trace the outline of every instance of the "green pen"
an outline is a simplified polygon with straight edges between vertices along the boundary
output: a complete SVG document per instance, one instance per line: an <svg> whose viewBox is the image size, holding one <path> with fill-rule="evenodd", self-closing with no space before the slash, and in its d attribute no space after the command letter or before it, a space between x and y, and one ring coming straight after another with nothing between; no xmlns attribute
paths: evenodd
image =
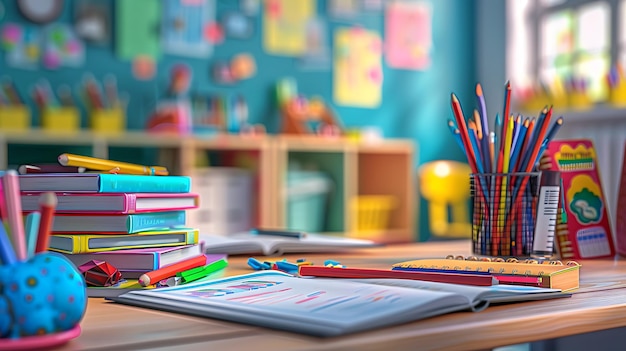
<svg viewBox="0 0 626 351"><path fill-rule="evenodd" d="M193 268L182 272L177 273L176 276L182 278L182 283L188 283L205 277L226 267L228 264L226 259L221 259L208 265L200 267Z"/></svg>

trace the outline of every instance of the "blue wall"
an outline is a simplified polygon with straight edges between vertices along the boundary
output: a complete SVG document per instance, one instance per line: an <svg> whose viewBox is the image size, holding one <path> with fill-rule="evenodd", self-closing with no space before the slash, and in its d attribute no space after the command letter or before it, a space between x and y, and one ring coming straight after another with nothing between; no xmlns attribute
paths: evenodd
<svg viewBox="0 0 626 351"><path fill-rule="evenodd" d="M138 81L132 77L131 62L119 60L115 53L113 42L105 47L87 44L85 66L80 68L61 68L57 70L30 71L8 67L0 59L0 75L8 75L18 82L18 88L24 95L43 73L54 87L64 83L77 84L86 70L99 79L109 73L117 74L119 89L130 94L128 113L129 128L136 129L142 128L157 96L165 91L170 67L178 62L185 62L193 68L194 76L191 90L200 93L243 94L248 101L251 122L266 124L270 132L276 131L278 123L272 98L274 83L282 77L291 76L297 80L299 92L308 95L319 95L332 104L332 71L300 71L295 58L268 55L262 50L261 15L254 17L255 33L250 39L229 39L215 47L214 54L208 59L193 59L168 55L162 56L158 63L158 73L152 81ZM380 127L386 137L411 138L419 145L419 152L416 156L416 165L435 159L465 159L447 129L446 120L452 117L450 106L450 93L455 92L467 110L474 106L475 62L474 2L459 0L431 1L433 12L433 50L431 67L425 71L415 71L392 69L387 66L383 57L384 80L382 105L374 109L334 106L344 125L351 127L374 125ZM216 85L209 76L214 60L229 60L234 55L243 52L251 53L256 59L258 70L255 76L231 86ZM355 24L377 31L384 37L384 12L363 14L350 21L332 19L327 16L326 1L318 0L318 13L328 23L327 42L332 45L331 36L335 28ZM6 13L0 22L26 22L17 9L14 0L2 0ZM425 206L422 201L418 230L421 239L428 237ZM217 1L217 16L228 10L238 10L239 1ZM66 0L64 12L58 22L70 22L75 0ZM113 13L114 1L109 1Z"/></svg>

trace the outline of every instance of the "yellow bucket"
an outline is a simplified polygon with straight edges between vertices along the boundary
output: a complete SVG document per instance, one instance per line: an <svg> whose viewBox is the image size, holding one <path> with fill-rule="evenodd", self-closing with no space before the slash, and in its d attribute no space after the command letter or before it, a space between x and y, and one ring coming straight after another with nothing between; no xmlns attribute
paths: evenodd
<svg viewBox="0 0 626 351"><path fill-rule="evenodd" d="M353 229L360 233L374 233L383 231L388 228L390 212L395 206L396 199L392 196L382 195L361 195L352 199L353 223Z"/></svg>

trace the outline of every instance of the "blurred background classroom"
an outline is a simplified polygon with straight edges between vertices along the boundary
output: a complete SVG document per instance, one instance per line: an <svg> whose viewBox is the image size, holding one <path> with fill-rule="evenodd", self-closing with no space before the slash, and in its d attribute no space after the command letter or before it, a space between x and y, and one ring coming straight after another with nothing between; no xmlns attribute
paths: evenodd
<svg viewBox="0 0 626 351"><path fill-rule="evenodd" d="M374 239L383 242L424 241L440 238L469 237L469 173L464 155L448 129L447 120L451 118L450 95L454 91L467 113L476 105L476 83L481 83L491 124L502 107L505 82L512 82L512 113L535 117L544 105L554 105L554 114L566 118L557 139L583 137L592 139L596 146L610 214L615 211L626 124L622 117L626 96L621 67L626 59L626 1L546 0L524 1L402 0L394 1L372 0L4 0L0 1L0 168L14 168L25 163L52 163L63 151L144 164L165 164L176 174L193 175L194 189L203 199L191 222L202 230L225 234L256 226L279 227Z"/></svg>

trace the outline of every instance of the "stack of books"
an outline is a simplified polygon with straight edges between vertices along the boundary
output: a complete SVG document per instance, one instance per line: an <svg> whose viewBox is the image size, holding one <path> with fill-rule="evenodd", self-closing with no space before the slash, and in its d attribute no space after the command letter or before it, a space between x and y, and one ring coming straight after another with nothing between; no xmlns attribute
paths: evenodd
<svg viewBox="0 0 626 351"><path fill-rule="evenodd" d="M39 198L42 192L55 192L58 200L51 230L49 249L63 254L78 267L92 260L105 261L118 269L124 279L135 279L144 273L200 255L204 253L198 241L198 230L186 227L186 210L198 208L199 196L190 192L191 178L184 176L161 176L94 173L42 173L19 175L23 211L27 213L40 210Z"/></svg>

